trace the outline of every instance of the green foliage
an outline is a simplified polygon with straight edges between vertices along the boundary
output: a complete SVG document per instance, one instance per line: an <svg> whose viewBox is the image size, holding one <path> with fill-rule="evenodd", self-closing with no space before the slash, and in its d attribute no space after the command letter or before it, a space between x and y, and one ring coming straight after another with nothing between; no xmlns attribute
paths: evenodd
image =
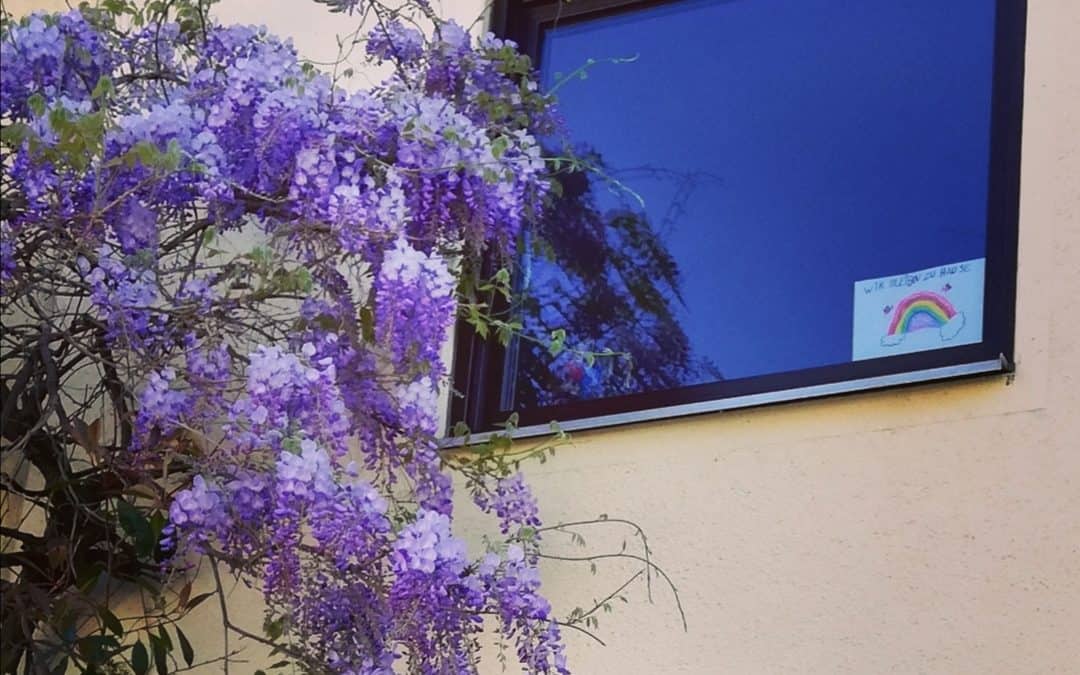
<svg viewBox="0 0 1080 675"><path fill-rule="evenodd" d="M149 660L149 655L145 646L141 640L137 640L131 648L131 665L135 675L145 675L149 670L150 663Z"/></svg>
<svg viewBox="0 0 1080 675"><path fill-rule="evenodd" d="M565 329L560 328L551 332L551 340L548 346L548 352L552 357L557 356L562 352L565 347L566 335Z"/></svg>
<svg viewBox="0 0 1080 675"><path fill-rule="evenodd" d="M194 650L186 635L182 631L179 627L176 627L176 632L182 655L186 664L190 667L193 664L195 655Z"/></svg>
<svg viewBox="0 0 1080 675"><path fill-rule="evenodd" d="M46 118L51 129L57 138L55 142L46 142L27 124L20 122L5 124L0 131L0 144L13 150L26 142L44 160L79 171L85 170L93 160L101 155L107 122L107 113L103 110L80 115L58 105L48 109L44 100L38 93L28 99L27 103L36 115ZM107 92L110 85L100 82L95 91Z"/></svg>

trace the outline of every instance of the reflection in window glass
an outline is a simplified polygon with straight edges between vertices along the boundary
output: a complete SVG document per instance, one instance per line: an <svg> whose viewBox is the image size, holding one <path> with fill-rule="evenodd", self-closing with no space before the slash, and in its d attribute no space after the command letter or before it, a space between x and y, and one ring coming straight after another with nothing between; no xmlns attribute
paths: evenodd
<svg viewBox="0 0 1080 675"><path fill-rule="evenodd" d="M559 25L544 32L540 64L545 87L555 88L575 148L602 168L602 172L563 175L562 196L541 228L530 235L521 275L521 318L530 334L566 329L568 350L553 358L543 345L522 341L508 350L502 408L519 410L595 398L797 370L889 355L891 337L872 338L869 351L857 344L860 320L896 326L949 332L966 325L968 344L981 337L981 276L954 285L944 278L918 278L910 294L859 303L853 292L857 282L908 278L962 263L978 265L985 256L994 4L987 0L862 0L695 0ZM910 304L916 290L940 297L936 308ZM621 354L591 362L572 349L599 351L608 348ZM906 350L951 347L942 336L938 342L906 341ZM970 287L968 312L959 320L954 295ZM925 312L904 319L891 316L900 301ZM569 77L592 59L586 78Z"/></svg>

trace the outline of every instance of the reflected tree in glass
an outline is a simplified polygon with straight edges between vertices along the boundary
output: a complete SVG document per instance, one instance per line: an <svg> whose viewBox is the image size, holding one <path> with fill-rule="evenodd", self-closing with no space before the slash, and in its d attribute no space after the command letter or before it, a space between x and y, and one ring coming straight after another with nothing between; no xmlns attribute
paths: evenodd
<svg viewBox="0 0 1080 675"><path fill-rule="evenodd" d="M647 173L650 180L675 180L678 188L658 228L631 191L609 175L597 152L579 153L588 171L578 163L558 175L555 197L542 223L528 234L517 283L518 317L525 335L556 336L555 345L561 344L562 331L567 331L564 348L553 348L550 341L516 340L507 351L507 372L514 372L501 393L504 410L551 406L581 400L668 389L723 378L711 361L696 354L679 318L683 304L679 266L665 244L661 227L677 217L696 186L705 176L648 168L623 173Z"/></svg>

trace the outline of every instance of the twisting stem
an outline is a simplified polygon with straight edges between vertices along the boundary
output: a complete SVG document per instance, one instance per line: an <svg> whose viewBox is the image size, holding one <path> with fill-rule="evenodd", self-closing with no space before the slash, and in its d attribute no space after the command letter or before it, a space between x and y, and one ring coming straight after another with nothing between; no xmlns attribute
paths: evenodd
<svg viewBox="0 0 1080 675"><path fill-rule="evenodd" d="M217 560L211 556L211 568L215 582L216 592L218 599L223 622L223 630L224 652L226 656L223 662L223 668L225 675L229 674L229 631L231 627L225 597L224 588L221 581Z"/></svg>
<svg viewBox="0 0 1080 675"><path fill-rule="evenodd" d="M688 629L686 617L677 588L668 575L659 566L640 556L628 553L606 554L599 554L587 556L563 556L552 554L537 553L540 558L573 562L589 562L604 559L614 559L621 558L635 560L643 563L662 577L672 591L684 630Z"/></svg>

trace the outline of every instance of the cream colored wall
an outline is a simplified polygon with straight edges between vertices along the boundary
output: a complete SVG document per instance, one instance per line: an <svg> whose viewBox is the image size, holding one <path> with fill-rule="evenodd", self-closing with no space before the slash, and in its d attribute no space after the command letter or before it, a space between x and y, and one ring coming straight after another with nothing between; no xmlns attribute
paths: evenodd
<svg viewBox="0 0 1080 675"><path fill-rule="evenodd" d="M645 606L640 588L633 602L600 619L606 649L571 635L571 662L578 673L664 674L759 673L1080 673L1080 318L1080 46L1080 4L1074 0L1030 0L1022 175L1016 375L924 386L578 434L576 446L530 474L547 523L606 514L634 519L648 531L656 558L677 581L690 625L683 633L668 594L656 588L656 607ZM572 607L600 594L605 585L583 568L561 563L545 569L545 586L557 607ZM598 576L614 582L613 566L600 566Z"/></svg>
<svg viewBox="0 0 1080 675"><path fill-rule="evenodd" d="M600 618L605 648L569 634L571 665L576 673L664 674L759 673L1080 673L1080 346L1080 132L1080 1L1030 0L1020 236L1016 376L922 386L579 434L574 447L561 451L556 461L529 471L548 523L606 514L633 519L648 530L655 557L678 583L690 626L683 632L669 594L657 585L650 607L640 586L630 592L631 602ZM263 23L277 33L292 35L301 53L318 60L331 60L337 50L332 36L352 27L306 0L224 0L218 13L224 20ZM602 594L627 568L601 564L595 577L586 568L560 564L545 568L545 588L563 612ZM207 602L185 625L202 656L222 648L217 610ZM240 588L229 603L236 618L256 629L262 618L256 596ZM472 21L483 5L477 0L447 0L442 11ZM589 550L618 549L619 539L598 533L588 538ZM61 4L39 0L5 0L12 12ZM473 536L481 525L466 518L458 523ZM549 535L551 546L580 551ZM485 672L499 672L493 658Z"/></svg>

